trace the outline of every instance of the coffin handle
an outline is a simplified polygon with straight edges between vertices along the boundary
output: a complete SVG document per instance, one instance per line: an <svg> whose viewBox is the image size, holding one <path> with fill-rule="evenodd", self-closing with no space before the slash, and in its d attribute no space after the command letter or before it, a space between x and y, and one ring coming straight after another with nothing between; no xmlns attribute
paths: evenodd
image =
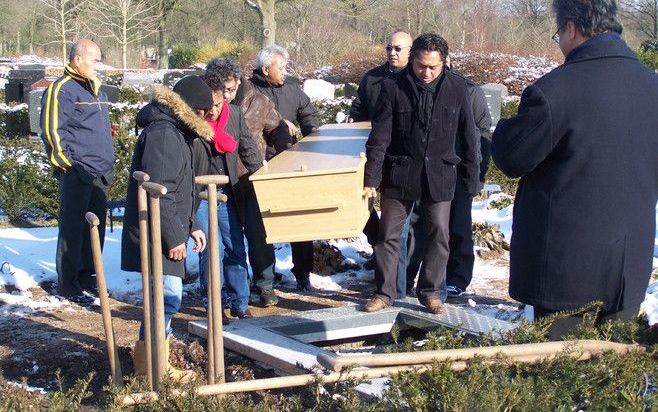
<svg viewBox="0 0 658 412"><path fill-rule="evenodd" d="M304 205L285 207L278 207L276 206L269 208L268 212L271 214L279 214L301 212L306 212L313 211L317 212L326 211L338 210L343 208L343 202L335 202L337 203L314 205Z"/></svg>

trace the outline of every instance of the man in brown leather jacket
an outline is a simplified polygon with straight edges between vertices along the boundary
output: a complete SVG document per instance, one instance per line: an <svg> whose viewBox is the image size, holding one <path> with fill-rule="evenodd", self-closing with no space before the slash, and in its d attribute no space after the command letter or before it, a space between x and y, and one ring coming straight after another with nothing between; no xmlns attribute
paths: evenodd
<svg viewBox="0 0 658 412"><path fill-rule="evenodd" d="M218 72L225 79L224 96L228 103L232 103L241 107L248 128L252 137L256 142L261 156L267 160L291 145L291 139L287 125L276 110L273 103L265 96L256 90L249 81L243 81L238 65L233 60L226 58L215 58L208 62L206 70ZM247 169L238 160L238 173L240 180L237 186L238 207L243 222L248 244L250 264L253 272L253 281L261 306L271 306L278 304L278 299L273 290L273 284L275 259L273 246L266 243L266 236L253 186L247 177Z"/></svg>

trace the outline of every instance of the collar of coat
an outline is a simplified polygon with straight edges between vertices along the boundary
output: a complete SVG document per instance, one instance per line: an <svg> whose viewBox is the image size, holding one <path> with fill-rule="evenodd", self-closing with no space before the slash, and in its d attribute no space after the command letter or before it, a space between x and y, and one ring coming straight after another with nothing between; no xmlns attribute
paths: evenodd
<svg viewBox="0 0 658 412"><path fill-rule="evenodd" d="M158 85L152 86L152 100L170 109L176 118L180 120L184 125L197 135L205 140L211 142L214 135L214 132L210 125L203 119L199 117L196 113L181 97L166 86Z"/></svg>
<svg viewBox="0 0 658 412"><path fill-rule="evenodd" d="M67 64L64 70L65 74L80 83L85 87L86 87L96 96L98 96L100 89L101 85L101 81L97 79L91 80L86 78L81 75L71 66Z"/></svg>
<svg viewBox="0 0 658 412"><path fill-rule="evenodd" d="M565 59L565 64L567 64L578 61L588 60L611 57L620 57L624 58L637 59L635 54L626 44L619 34L612 32L605 32L590 38L570 52Z"/></svg>

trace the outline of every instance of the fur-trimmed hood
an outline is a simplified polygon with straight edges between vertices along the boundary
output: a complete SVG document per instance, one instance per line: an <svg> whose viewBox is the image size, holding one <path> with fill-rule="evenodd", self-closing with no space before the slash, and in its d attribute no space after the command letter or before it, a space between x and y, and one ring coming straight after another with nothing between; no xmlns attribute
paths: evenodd
<svg viewBox="0 0 658 412"><path fill-rule="evenodd" d="M206 121L198 116L193 109L189 107L181 97L166 86L158 85L152 86L152 98L151 102L142 108L139 112L136 119L138 127L143 128L152 122L158 120L168 120L179 125L184 127L197 136L208 141L212 141L214 135L214 131Z"/></svg>

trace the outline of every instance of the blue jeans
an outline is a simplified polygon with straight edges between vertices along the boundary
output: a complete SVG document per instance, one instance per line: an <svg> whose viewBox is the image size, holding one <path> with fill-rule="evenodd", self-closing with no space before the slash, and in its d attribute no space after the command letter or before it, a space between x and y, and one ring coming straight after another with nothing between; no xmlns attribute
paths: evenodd
<svg viewBox="0 0 658 412"><path fill-rule="evenodd" d="M397 299L404 299L407 294L407 243L410 227L411 215L410 213L406 220L405 220L400 239L400 253L398 261L397 276L397 282L396 286L397 290Z"/></svg>
<svg viewBox="0 0 658 412"><path fill-rule="evenodd" d="M221 266L223 270L220 270L221 278L223 306L227 306L236 311L243 312L248 308L250 290L249 286L247 264L243 230L239 218L233 194L231 188L222 188L222 192L228 196L227 202L219 202L218 209L219 248ZM199 256L200 294L207 302L208 254L208 247ZM207 236L208 234L208 201L201 201L196 216L200 227Z"/></svg>
<svg viewBox="0 0 658 412"><path fill-rule="evenodd" d="M171 335L171 320L175 314L179 311L181 305L183 286L181 277L169 275L163 275L163 281L165 324L166 336ZM144 325L143 321L140 327L139 338L140 340L144 340ZM153 300L150 301L153 308Z"/></svg>

